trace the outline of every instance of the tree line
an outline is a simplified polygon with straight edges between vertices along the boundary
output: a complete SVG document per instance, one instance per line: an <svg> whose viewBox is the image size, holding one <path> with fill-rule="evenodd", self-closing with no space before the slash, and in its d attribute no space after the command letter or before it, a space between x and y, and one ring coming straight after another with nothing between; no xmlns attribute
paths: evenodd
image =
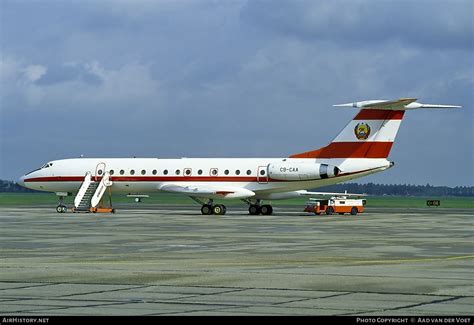
<svg viewBox="0 0 474 325"><path fill-rule="evenodd" d="M423 185L399 184L381 184L369 183L365 184L353 183L342 183L315 189L315 191L326 192L343 192L373 195L380 196L386 195L401 196L455 196L470 197L474 196L474 186L458 186L454 187L442 186L433 186L429 184Z"/></svg>
<svg viewBox="0 0 474 325"><path fill-rule="evenodd" d="M429 184L423 185L397 184L382 184L368 183L364 184L354 183L343 183L314 189L314 191L323 192L343 192L364 194L381 196L385 195L404 196L458 196L469 197L474 196L474 186L458 186L454 187L442 186L433 186ZM0 180L0 192L27 193L39 192L24 188L12 181Z"/></svg>

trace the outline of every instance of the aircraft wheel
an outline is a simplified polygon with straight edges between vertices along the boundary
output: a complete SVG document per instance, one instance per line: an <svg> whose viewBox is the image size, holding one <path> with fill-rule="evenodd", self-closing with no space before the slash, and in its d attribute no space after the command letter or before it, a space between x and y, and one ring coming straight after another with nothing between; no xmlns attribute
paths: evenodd
<svg viewBox="0 0 474 325"><path fill-rule="evenodd" d="M212 212L212 207L210 205L206 204L201 207L201 213L204 215L210 215Z"/></svg>
<svg viewBox="0 0 474 325"><path fill-rule="evenodd" d="M66 206L62 206L62 213L68 212L67 211L67 207Z"/></svg>
<svg viewBox="0 0 474 325"><path fill-rule="evenodd" d="M334 208L332 207L328 207L326 210L326 214L328 215L332 215L334 212Z"/></svg>
<svg viewBox="0 0 474 325"><path fill-rule="evenodd" d="M56 208L57 213L63 213L64 211L63 210L63 206L60 205L59 204Z"/></svg>
<svg viewBox="0 0 474 325"><path fill-rule="evenodd" d="M357 215L358 211L356 207L354 207L352 208L350 213L352 214L350 215Z"/></svg>
<svg viewBox="0 0 474 325"><path fill-rule="evenodd" d="M252 215L259 215L261 211L260 212L260 207L257 205L250 205L249 210L249 214Z"/></svg>
<svg viewBox="0 0 474 325"><path fill-rule="evenodd" d="M262 205L260 209L261 210L261 214L264 215L271 215L273 213L273 209L271 205Z"/></svg>
<svg viewBox="0 0 474 325"><path fill-rule="evenodd" d="M212 213L215 215L221 215L225 214L225 207L223 205L217 204L219 205L214 205L212 208Z"/></svg>

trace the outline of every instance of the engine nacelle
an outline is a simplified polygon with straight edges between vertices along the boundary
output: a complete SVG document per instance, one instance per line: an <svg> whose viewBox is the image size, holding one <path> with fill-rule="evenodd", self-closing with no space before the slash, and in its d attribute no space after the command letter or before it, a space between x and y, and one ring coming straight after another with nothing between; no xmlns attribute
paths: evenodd
<svg viewBox="0 0 474 325"><path fill-rule="evenodd" d="M326 164L312 163L290 163L273 163L268 166L268 176L273 179L279 180L298 181L324 179L334 177L340 173L340 169L338 167Z"/></svg>

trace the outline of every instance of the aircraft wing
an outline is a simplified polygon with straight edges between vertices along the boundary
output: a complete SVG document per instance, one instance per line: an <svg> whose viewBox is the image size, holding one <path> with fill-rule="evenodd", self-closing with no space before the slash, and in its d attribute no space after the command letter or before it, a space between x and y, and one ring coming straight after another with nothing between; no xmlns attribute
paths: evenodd
<svg viewBox="0 0 474 325"><path fill-rule="evenodd" d="M348 196L367 196L367 194L350 193L344 192L346 193L327 192L312 192L304 190L299 190L301 191L295 191L301 196Z"/></svg>
<svg viewBox="0 0 474 325"><path fill-rule="evenodd" d="M255 195L254 192L244 188L236 187L219 186L205 185L187 185L171 184L167 183L159 186L158 190L174 193L197 197L206 198L242 199L251 197Z"/></svg>

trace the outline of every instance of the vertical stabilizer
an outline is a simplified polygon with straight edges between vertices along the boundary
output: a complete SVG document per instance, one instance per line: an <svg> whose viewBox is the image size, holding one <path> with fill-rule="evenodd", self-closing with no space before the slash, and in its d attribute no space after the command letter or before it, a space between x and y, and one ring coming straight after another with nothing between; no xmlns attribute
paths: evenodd
<svg viewBox="0 0 474 325"><path fill-rule="evenodd" d="M388 157L405 112L401 110L392 110L362 109L346 126L336 137L330 144L325 147L315 150L297 154L290 156L292 158L384 158Z"/></svg>
<svg viewBox="0 0 474 325"><path fill-rule="evenodd" d="M291 155L290 158L387 158L389 154L406 110L425 109L448 109L459 108L462 106L450 105L428 104L417 103L415 98L402 98L394 100L368 100L359 102L336 105L333 106L356 108L362 108L359 112L329 145L319 149Z"/></svg>

